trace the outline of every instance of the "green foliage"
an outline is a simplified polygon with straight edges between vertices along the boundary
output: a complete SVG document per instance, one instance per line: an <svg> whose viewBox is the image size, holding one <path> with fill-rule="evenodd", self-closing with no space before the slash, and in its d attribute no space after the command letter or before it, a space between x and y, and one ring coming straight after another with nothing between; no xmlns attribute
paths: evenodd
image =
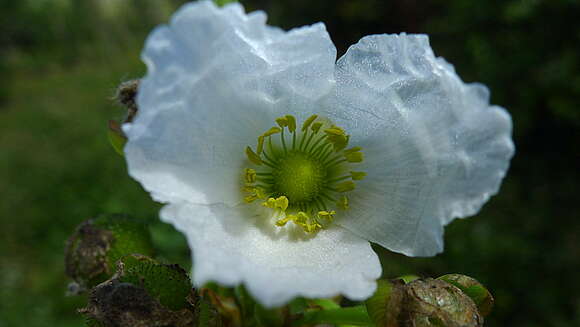
<svg viewBox="0 0 580 327"><path fill-rule="evenodd" d="M107 135L110 143L113 148L119 155L124 156L124 154L123 150L127 140L124 136L117 132L113 130L109 129L107 132Z"/></svg>
<svg viewBox="0 0 580 327"><path fill-rule="evenodd" d="M223 6L230 3L239 2L236 0L215 0L215 3L219 6Z"/></svg>

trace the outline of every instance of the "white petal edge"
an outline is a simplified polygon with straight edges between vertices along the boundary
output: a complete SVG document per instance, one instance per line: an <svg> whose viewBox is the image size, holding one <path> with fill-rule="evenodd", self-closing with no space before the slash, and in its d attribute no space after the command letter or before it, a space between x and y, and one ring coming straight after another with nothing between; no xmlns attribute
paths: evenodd
<svg viewBox="0 0 580 327"><path fill-rule="evenodd" d="M443 251L443 226L455 218L474 215L491 196L497 193L514 151L511 135L511 118L503 108L489 105L489 93L485 86L478 84L465 84L456 74L453 67L441 58L435 58L426 35L368 35L350 48L337 64L337 83L336 96L326 108L326 114L339 125L343 125L352 136L353 145L362 145L367 159L360 169L367 171L367 178L359 183L351 199L351 209L339 220L340 224L364 238L377 243L388 249L411 256L431 256Z"/></svg>
<svg viewBox="0 0 580 327"><path fill-rule="evenodd" d="M229 207L224 205L195 205L182 203L168 205L163 208L160 215L162 220L170 223L185 234L192 250L193 264L192 276L194 285L199 286L212 281L228 286L233 286L243 283L251 294L262 304L267 307L275 307L283 305L292 299L299 296L310 298L329 297L342 294L353 300L363 300L372 295L376 288L376 281L381 275L380 263L369 242L338 226L330 229L321 231L311 238L300 237L303 233L295 235L285 233L283 229L276 228L271 221L255 220L263 219L263 215L258 217L252 216L252 206Z"/></svg>
<svg viewBox="0 0 580 327"><path fill-rule="evenodd" d="M148 67L148 73L141 83L137 100L139 111L134 122L123 126L128 139L125 151L130 175L141 183L154 199L161 202L186 201L194 203L225 203L233 205L242 200L239 182L245 159L244 150L247 145L255 145L258 136L272 125L275 117L290 113L306 112L297 116L307 115L332 89L336 51L322 23L285 32L265 24L266 16L263 12L254 12L246 15L241 5L234 3L218 9L211 1L199 1L185 5L173 16L170 24L156 28L147 40L142 56Z"/></svg>

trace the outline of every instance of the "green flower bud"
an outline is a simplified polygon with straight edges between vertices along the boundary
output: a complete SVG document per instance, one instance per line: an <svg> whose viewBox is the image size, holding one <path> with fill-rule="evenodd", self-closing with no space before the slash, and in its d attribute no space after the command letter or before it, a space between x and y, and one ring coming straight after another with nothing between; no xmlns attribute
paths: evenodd
<svg viewBox="0 0 580 327"><path fill-rule="evenodd" d="M177 265L171 265L161 264L150 258L139 255L128 255L118 261L117 272L110 280L100 284L91 290L88 306L79 311L85 315L92 326L117 326L121 327L138 326L172 326L177 327L196 326L196 321L201 314L198 308L201 300L193 290L189 279L185 271Z"/></svg>
<svg viewBox="0 0 580 327"><path fill-rule="evenodd" d="M491 293L479 282L475 279L466 275L456 274L447 274L436 279L442 280L451 284L462 290L465 294L471 298L478 308L480 314L485 317L491 313L494 303L494 299Z"/></svg>
<svg viewBox="0 0 580 327"><path fill-rule="evenodd" d="M133 253L148 255L154 254L150 233L146 225L139 221L120 214L111 214L88 220L79 225L74 233L68 240L65 251L65 270L67 275L75 281L70 287L71 293L79 293L85 289L90 288L106 280L112 276L116 268L116 261L125 255Z"/></svg>

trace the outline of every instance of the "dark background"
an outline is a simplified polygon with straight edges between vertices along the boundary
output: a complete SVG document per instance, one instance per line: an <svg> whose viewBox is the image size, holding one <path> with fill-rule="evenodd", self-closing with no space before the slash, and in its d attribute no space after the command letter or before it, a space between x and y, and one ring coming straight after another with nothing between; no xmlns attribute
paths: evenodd
<svg viewBox="0 0 580 327"><path fill-rule="evenodd" d="M324 1L302 0L283 1L245 0L247 10L264 9L269 15L271 24L288 28L324 21L341 54L364 35L401 32L429 34L434 52L454 64L460 76L467 82L476 81L486 84L492 90L492 103L506 107L513 117L516 154L501 190L475 218L456 221L446 228L446 249L443 255L426 259L409 258L377 248L383 257L385 277L412 273L429 277L457 271L477 278L490 288L498 304L488 320L488 326L580 326L580 199L575 191L579 181L580 79L580 2L571 0L497 0L475 1L447 0L347 0ZM188 250L182 235L157 220L158 205L126 173L125 161L109 147L106 134L106 120L123 117L123 111L109 100L116 86L126 79L139 77L146 71L138 56L144 39L153 26L164 21L182 1L142 0L0 0L0 326L81 326L83 320L74 310L84 305L84 297L64 297L67 281L63 273L63 244L78 222L104 212L125 212L152 222L154 238L164 259L189 267Z"/></svg>

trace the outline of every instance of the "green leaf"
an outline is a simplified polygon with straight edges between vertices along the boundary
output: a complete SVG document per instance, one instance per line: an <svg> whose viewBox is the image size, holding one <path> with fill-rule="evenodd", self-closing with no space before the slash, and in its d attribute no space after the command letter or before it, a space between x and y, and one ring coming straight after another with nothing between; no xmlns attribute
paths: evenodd
<svg viewBox="0 0 580 327"><path fill-rule="evenodd" d="M363 306L343 308L325 310L319 310L306 312L302 318L294 321L291 325L296 327L306 325L326 324L339 325L370 326L374 325L365 307Z"/></svg>
<svg viewBox="0 0 580 327"><path fill-rule="evenodd" d="M320 307L325 310L331 309L335 309L340 308L340 305L338 304L334 301L330 299L315 299L308 301L312 304L311 305Z"/></svg>
<svg viewBox="0 0 580 327"><path fill-rule="evenodd" d="M125 136L120 127L120 125L117 121L109 120L108 136L109 142L116 152L122 156L124 156L124 152L123 150L127 140Z"/></svg>
<svg viewBox="0 0 580 327"><path fill-rule="evenodd" d="M254 313L259 326L268 327L280 327L284 325L285 318L283 312L282 308L267 309L262 306L258 303L256 303Z"/></svg>
<svg viewBox="0 0 580 327"><path fill-rule="evenodd" d="M378 327L393 327L397 326L397 319L402 309L402 303L404 296L404 281L400 279L391 281L383 280L379 280L377 290L373 295L373 296L366 300L365 303L369 315Z"/></svg>
<svg viewBox="0 0 580 327"><path fill-rule="evenodd" d="M227 4L235 2L239 2L236 0L215 0L213 1L217 4L216 5L221 7L226 5Z"/></svg>

